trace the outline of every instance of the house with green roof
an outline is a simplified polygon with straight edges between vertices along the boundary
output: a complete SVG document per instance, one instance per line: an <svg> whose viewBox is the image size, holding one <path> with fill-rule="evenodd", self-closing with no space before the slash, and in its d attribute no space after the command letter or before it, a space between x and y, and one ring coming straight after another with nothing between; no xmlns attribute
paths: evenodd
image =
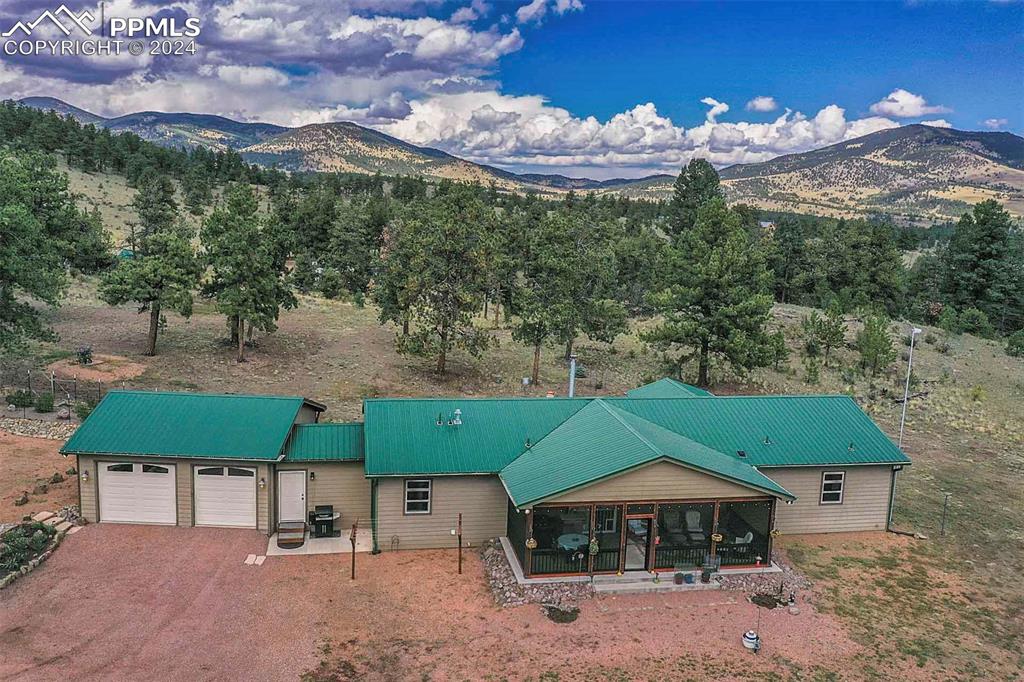
<svg viewBox="0 0 1024 682"><path fill-rule="evenodd" d="M299 397L223 395L114 391L109 393L61 450L78 458L81 510L89 521L256 528L271 535L287 524L312 524L315 510L329 508L346 529L354 524L370 531L374 551L455 547L457 530L470 547L497 537L525 579L607 573L677 571L713 564L726 571L768 565L774 537L781 533L820 533L886 529L897 472L910 461L848 396L718 396L666 378L616 397L536 398L381 398L364 400L362 422L339 424L319 421L325 406Z"/></svg>

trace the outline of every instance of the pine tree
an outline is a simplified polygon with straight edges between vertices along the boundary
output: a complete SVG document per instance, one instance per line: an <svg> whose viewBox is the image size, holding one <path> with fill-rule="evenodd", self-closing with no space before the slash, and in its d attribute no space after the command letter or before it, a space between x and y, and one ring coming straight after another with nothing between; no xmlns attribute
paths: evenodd
<svg viewBox="0 0 1024 682"><path fill-rule="evenodd" d="M692 159L682 170L675 181L671 209L670 227L672 234L677 235L695 226L700 208L714 199L723 197L720 187L719 177L713 166L705 159Z"/></svg>
<svg viewBox="0 0 1024 682"><path fill-rule="evenodd" d="M861 368L868 374L873 377L880 371L885 369L895 361L896 355L892 337L889 331L890 320L884 315L876 312L867 314L863 320L863 327L856 337L856 345L861 357Z"/></svg>
<svg viewBox="0 0 1024 682"><path fill-rule="evenodd" d="M945 270L944 288L950 304L958 310L977 307L992 320L997 320L1000 331L1007 331L1005 320L1006 303L1011 298L1013 285L1009 277L1015 271L1011 265L1014 255L1011 250L1011 220L1009 214L994 200L986 200L976 205L972 214L965 214L958 223L947 247L944 260Z"/></svg>
<svg viewBox="0 0 1024 682"><path fill-rule="evenodd" d="M724 200L714 199L701 208L693 228L683 233L669 252L666 286L651 297L651 303L664 317L664 322L644 335L644 339L659 349L676 353L676 366L681 370L683 364L692 357L698 360L698 385L708 386L711 358L721 358L739 371L770 363L770 341L765 327L773 304L769 293L770 279L762 256L750 241L737 216L726 207Z"/></svg>
<svg viewBox="0 0 1024 682"><path fill-rule="evenodd" d="M837 301L833 300L827 308L825 316L819 319L818 338L824 353L824 365L828 365L831 351L845 343L846 324L842 309Z"/></svg>
<svg viewBox="0 0 1024 682"><path fill-rule="evenodd" d="M400 222L395 238L398 243L384 258L400 257L402 262L386 266L381 273L383 294L382 316L409 315L401 321L413 320L416 326L397 340L399 352L436 357L436 372L440 375L446 374L448 355L456 347L478 356L491 344L491 336L473 325L473 315L482 307L487 287L485 243L493 220L493 211L477 198L470 187L452 185L440 190L434 199L411 204Z"/></svg>
<svg viewBox="0 0 1024 682"><path fill-rule="evenodd" d="M269 332L275 331L281 307L294 307L297 302L285 278L284 259L273 238L273 231L267 221L259 215L255 194L249 185L236 185L227 191L223 204L216 208L204 222L200 235L211 276L202 289L204 296L214 298L218 309L234 323L238 333L231 336L237 343L237 362L244 362L245 326L248 321L250 334L254 328Z"/></svg>
<svg viewBox="0 0 1024 682"><path fill-rule="evenodd" d="M57 172L53 158L36 153L13 153L0 149L0 351L21 346L26 339L43 340L54 338L34 303L57 306L66 290L68 264L91 273L110 264L110 241L97 212L85 213L78 209L69 190L66 176Z"/></svg>
<svg viewBox="0 0 1024 682"><path fill-rule="evenodd" d="M149 330L145 355L155 355L159 329L164 311L172 310L187 318L192 314L193 292L203 268L191 244L188 232L180 225L171 229L150 235L144 243L142 251L133 258L121 261L116 268L105 276L99 287L100 298L111 305L119 305L131 301L139 303L139 312L149 312Z"/></svg>

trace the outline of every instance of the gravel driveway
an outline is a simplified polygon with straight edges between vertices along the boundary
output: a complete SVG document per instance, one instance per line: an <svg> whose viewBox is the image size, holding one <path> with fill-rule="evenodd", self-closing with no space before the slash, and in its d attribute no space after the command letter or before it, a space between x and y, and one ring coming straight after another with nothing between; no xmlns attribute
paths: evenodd
<svg viewBox="0 0 1024 682"><path fill-rule="evenodd" d="M281 562L249 567L243 563L248 553L263 554L267 538L255 531L100 524L89 526L66 540L58 551L37 571L0 592L0 679L36 680L75 679L238 679L257 674L264 679L293 679L315 662L314 632L319 600L291 581L276 582L280 569L297 568Z"/></svg>
<svg viewBox="0 0 1024 682"><path fill-rule="evenodd" d="M494 605L477 552L467 552L463 576L457 574L455 552L446 549L357 555L357 581L348 580L350 554L271 557L261 566L244 566L246 555L265 552L266 538L257 531L95 524L68 538L46 564L0 593L0 680L296 680L306 672L309 680L376 682L415 680L538 679L539 672L552 671L563 681L609 679L731 679L811 677L822 670L852 670L858 649L833 619L806 606L795 616L780 608L761 614L765 649L758 657L744 650L739 636L754 624L757 610L738 592L722 591L597 597L582 603L579 618L568 625L551 622L537 604L503 609Z"/></svg>

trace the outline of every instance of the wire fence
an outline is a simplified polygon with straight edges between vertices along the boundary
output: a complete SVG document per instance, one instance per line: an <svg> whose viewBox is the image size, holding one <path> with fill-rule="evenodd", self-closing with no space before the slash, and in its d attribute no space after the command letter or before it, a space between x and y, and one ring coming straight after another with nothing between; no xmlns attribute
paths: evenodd
<svg viewBox="0 0 1024 682"><path fill-rule="evenodd" d="M7 400L9 396L25 391L33 400L41 395L51 394L57 403L64 402L70 404L84 402L97 404L109 390L127 388L127 384L123 381L107 383L83 379L74 375L70 377L58 376L52 371L32 367L22 363L5 363L0 360L0 396Z"/></svg>

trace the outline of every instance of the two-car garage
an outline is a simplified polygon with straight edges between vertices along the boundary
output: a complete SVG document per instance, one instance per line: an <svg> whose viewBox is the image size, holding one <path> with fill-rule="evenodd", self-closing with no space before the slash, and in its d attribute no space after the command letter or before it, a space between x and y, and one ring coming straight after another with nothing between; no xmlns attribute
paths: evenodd
<svg viewBox="0 0 1024 682"><path fill-rule="evenodd" d="M99 522L162 524L174 525L179 523L179 496L190 497L193 525L246 528L257 528L257 469L253 467L228 465L205 466L184 464L132 462L100 462L95 462L99 516ZM178 476L183 476L192 485L178 485Z"/></svg>

